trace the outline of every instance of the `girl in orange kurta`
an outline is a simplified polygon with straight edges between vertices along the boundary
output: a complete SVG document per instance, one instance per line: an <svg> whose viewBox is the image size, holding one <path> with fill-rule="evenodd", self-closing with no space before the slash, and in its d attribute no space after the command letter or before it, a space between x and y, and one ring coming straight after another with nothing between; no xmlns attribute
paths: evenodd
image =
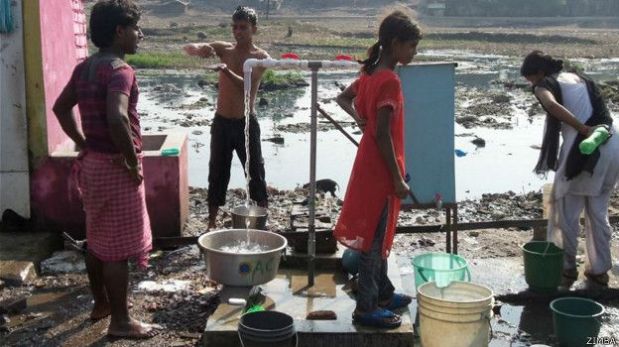
<svg viewBox="0 0 619 347"><path fill-rule="evenodd" d="M387 260L392 244L400 207L400 199L407 196L409 188L404 179L403 97L399 78L393 71L397 63L409 64L415 55L418 43L422 36L420 29L407 15L400 11L395 11L385 18L380 25L378 42L368 50L368 59L364 61L360 77L337 97L338 104L353 117L364 131L353 167L343 207L335 229L335 236L343 245L361 252L359 268L359 288L357 294L357 306L352 316L356 324L393 329L401 324L401 317L391 311L408 306L412 299L408 296L394 293L394 289L387 275Z"/></svg>

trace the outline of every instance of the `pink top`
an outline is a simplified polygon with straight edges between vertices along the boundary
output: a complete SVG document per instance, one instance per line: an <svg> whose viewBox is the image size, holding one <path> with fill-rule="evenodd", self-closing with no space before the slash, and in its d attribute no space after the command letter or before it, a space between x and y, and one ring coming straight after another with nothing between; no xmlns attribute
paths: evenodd
<svg viewBox="0 0 619 347"><path fill-rule="evenodd" d="M142 152L142 141L139 115L136 108L139 92L135 72L131 67L119 58L102 58L96 54L75 66L68 88L75 88L81 117L82 127L86 140L87 149L98 152L109 153L119 153L118 149L111 139L106 112L106 99L109 92L119 92L129 96L128 113L133 144L137 153ZM90 64L94 64L91 69Z"/></svg>
<svg viewBox="0 0 619 347"><path fill-rule="evenodd" d="M383 244L382 254L386 259L391 249L400 208L400 200L395 194L395 188L387 165L379 151L376 136L378 110L384 107L390 107L393 111L391 123L391 135L397 164L404 176L404 149L403 96L399 77L393 71L387 70L376 71L371 75L363 74L353 83L352 87L355 94L355 108L359 117L366 119L366 126L356 155L342 209L334 231L335 237L343 244L348 247L366 252L370 250L378 222L383 208L387 206L388 213L385 237Z"/></svg>

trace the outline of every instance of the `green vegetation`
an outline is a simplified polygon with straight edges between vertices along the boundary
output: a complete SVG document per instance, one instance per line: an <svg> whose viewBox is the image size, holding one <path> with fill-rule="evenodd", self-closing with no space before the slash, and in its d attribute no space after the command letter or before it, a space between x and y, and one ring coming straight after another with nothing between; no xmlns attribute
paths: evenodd
<svg viewBox="0 0 619 347"><path fill-rule="evenodd" d="M308 84L305 80L300 72L294 71L281 72L277 72L273 70L267 70L263 76L261 85L260 87L262 90L269 91L292 88L297 87L307 86Z"/></svg>
<svg viewBox="0 0 619 347"><path fill-rule="evenodd" d="M295 84L301 82L305 82L305 81L301 73L296 71L279 72L269 69L264 74L262 79L262 83L267 84L282 84L286 83L291 84Z"/></svg>
<svg viewBox="0 0 619 347"><path fill-rule="evenodd" d="M167 52L146 52L133 55L127 55L126 58L127 63L137 68L163 69L168 68L197 68L201 66L201 61L195 57L191 57L181 52L175 52L171 53Z"/></svg>

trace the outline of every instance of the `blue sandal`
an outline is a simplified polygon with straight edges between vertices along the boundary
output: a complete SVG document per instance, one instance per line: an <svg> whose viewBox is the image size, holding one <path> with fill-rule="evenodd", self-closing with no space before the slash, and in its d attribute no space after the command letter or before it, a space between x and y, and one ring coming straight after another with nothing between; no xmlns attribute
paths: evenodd
<svg viewBox="0 0 619 347"><path fill-rule="evenodd" d="M390 329L399 327L401 325L402 321L400 316L386 309L379 308L374 311L362 314L353 313L353 322L360 325L370 327Z"/></svg>
<svg viewBox="0 0 619 347"><path fill-rule="evenodd" d="M400 309L405 308L412 302L412 297L407 295L403 294L394 293L389 302L386 306L380 306L383 308L387 310L392 311Z"/></svg>

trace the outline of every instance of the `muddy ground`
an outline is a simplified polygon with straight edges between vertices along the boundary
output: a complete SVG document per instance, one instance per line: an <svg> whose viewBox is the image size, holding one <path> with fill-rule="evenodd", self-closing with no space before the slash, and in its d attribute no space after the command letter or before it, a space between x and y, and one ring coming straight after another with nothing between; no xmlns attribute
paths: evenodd
<svg viewBox="0 0 619 347"><path fill-rule="evenodd" d="M131 300L133 304L131 312L135 317L160 324L165 328L154 338L146 341L112 340L106 336L107 319L92 323L88 319L91 302L87 277L84 273L43 276L26 285L15 287L6 286L0 292L0 301L25 297L30 297L27 309L18 313L2 314L3 320L9 320L0 325L0 345L15 346L87 346L192 346L198 343L209 315L218 303L217 284L209 281L203 273L204 266L196 246L189 246L172 250L156 251L151 254L150 265L146 271L133 271L131 275ZM488 194L477 200L462 201L459 206L460 222L508 219L523 219L542 218L542 196L538 191L520 195L511 192L504 194ZM532 228L511 228L506 230L501 229L468 231L460 233L459 253L466 258L518 257L521 253L520 246L532 238ZM289 224L291 208L306 199L306 190L284 191L270 188L269 229L282 232ZM397 235L392 252L395 256L405 256L421 251L444 251L444 235L435 233ZM207 219L206 189L191 188L190 215L184 235L198 235L206 231ZM444 212L438 210L402 211L399 225L430 225L444 222ZM335 197L319 193L316 206L329 218L321 218L322 223L328 224L336 219L342 201ZM187 281L184 289L168 293L163 291L148 292L137 288L141 281L153 281L160 283L168 280ZM237 189L228 191L228 206L236 206L244 202L244 191ZM227 213L221 213L218 222L218 228L230 227L231 219ZM619 196L614 196L612 206L615 213L619 208Z"/></svg>

